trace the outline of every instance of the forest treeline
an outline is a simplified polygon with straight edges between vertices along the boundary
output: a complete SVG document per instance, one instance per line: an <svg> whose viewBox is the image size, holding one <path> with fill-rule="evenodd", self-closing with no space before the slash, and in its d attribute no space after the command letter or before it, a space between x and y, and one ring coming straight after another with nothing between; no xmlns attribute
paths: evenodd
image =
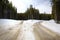
<svg viewBox="0 0 60 40"><path fill-rule="evenodd" d="M16 19L17 11L17 9L11 5L13 4L11 3L7 0L0 0L0 18L3 19Z"/></svg>
<svg viewBox="0 0 60 40"><path fill-rule="evenodd" d="M32 4L31 6L30 4L30 8L29 8L23 13L18 13L18 18L16 19L20 20L18 19L23 20L31 19L44 20L48 20L52 19L51 15L52 17L52 14L42 13L40 13L38 9L33 8Z"/></svg>
<svg viewBox="0 0 60 40"><path fill-rule="evenodd" d="M59 17L60 18L60 6L59 8L60 3L59 5L60 1L53 0L51 1L52 5L52 13L51 14L47 13L43 12L45 13L40 13L38 9L33 8L33 6L31 4L29 9L28 7L27 10L23 13L17 13L17 8L11 5L13 4L7 0L0 0L0 19L12 19L23 20L32 19L45 20L55 19L56 20L57 18L57 21ZM57 10L58 10L58 11L57 12ZM59 20L60 20L60 19L59 19Z"/></svg>

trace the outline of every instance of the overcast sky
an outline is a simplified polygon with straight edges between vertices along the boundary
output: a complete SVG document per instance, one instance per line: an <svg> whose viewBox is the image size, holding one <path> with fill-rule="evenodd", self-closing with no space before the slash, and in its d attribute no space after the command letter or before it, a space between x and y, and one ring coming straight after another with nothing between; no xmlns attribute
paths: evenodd
<svg viewBox="0 0 60 40"><path fill-rule="evenodd" d="M23 12L22 13L26 11L28 9L26 8L30 8L29 7L32 3L33 7L36 7L34 8L39 9L39 12L42 13L46 12L47 13L51 13L51 5L49 0L10 0L8 1L12 2L13 6L15 6L17 9L18 14L19 13Z"/></svg>

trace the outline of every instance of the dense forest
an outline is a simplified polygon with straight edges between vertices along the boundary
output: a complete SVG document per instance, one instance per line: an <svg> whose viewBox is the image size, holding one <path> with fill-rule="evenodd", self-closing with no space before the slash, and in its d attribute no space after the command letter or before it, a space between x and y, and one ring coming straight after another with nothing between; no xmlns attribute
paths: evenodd
<svg viewBox="0 0 60 40"><path fill-rule="evenodd" d="M43 20L47 20L54 19L59 21L60 19L59 20L60 16L60 6L59 8L60 4L60 0L51 0L52 9L52 13L50 14L48 14L44 12L45 13L40 13L38 9L33 8L33 5L30 5L30 8L26 8L28 9L23 13L17 13L17 8L11 5L13 4L11 3L7 0L0 0L0 19L11 19L24 20L32 19Z"/></svg>
<svg viewBox="0 0 60 40"><path fill-rule="evenodd" d="M58 23L60 23L60 0L51 0L52 8L52 18Z"/></svg>
<svg viewBox="0 0 60 40"><path fill-rule="evenodd" d="M0 0L0 18L9 19L16 19L17 11L17 9L16 8L11 5L13 4L8 2L10 1L6 0Z"/></svg>

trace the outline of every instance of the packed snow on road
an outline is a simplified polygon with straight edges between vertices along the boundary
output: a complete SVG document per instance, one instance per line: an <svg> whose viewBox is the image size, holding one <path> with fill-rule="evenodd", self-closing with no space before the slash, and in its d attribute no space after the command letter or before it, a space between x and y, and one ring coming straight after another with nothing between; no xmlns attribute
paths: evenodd
<svg viewBox="0 0 60 40"><path fill-rule="evenodd" d="M54 32L60 33L60 24L56 24L54 20L45 21L43 20L17 20L5 19L0 19L0 35L5 32L5 34L7 31L8 30L14 28L15 28L15 29L10 31L10 33L7 34L10 34L11 38L12 37L14 36L15 37L16 34L17 36L18 33L17 40L35 40L35 36L33 32L34 28L34 26L33 25L37 23L38 23L51 30ZM8 40L12 40L10 37L10 39L6 39L8 37L9 36L6 34L7 36L6 38L5 36L5 39ZM1 40L5 40L2 38L4 36L0 36ZM11 33L12 31L13 33ZM15 35L12 35L14 34L15 34ZM38 25L37 24L37 26L38 26ZM18 29L16 29L16 28L17 28ZM18 32L17 33L17 31L18 31Z"/></svg>
<svg viewBox="0 0 60 40"><path fill-rule="evenodd" d="M22 21L17 20L5 19L0 19L0 35L3 33L4 35L0 36L1 39L2 40L6 39L7 40L11 39L12 36L14 36L12 35L16 33L17 35L16 29L18 31L16 28L18 27L18 30L20 28L19 34L17 38L17 40L23 40L21 39L26 40L35 40L34 34L33 33L33 29L32 25L37 22L38 22L40 21L30 20L25 20L27 21L20 20ZM5 33L10 29L12 29L10 32L15 32L13 33L4 34ZM6 38L10 35L10 38L8 39ZM7 37L3 38L4 37L5 34ZM15 29L13 29L14 27ZM8 34L9 34L9 35L8 36Z"/></svg>

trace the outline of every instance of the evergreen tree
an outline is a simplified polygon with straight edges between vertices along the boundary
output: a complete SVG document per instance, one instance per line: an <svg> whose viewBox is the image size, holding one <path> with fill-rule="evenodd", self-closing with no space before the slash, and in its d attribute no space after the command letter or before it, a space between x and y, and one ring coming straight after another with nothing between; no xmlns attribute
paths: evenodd
<svg viewBox="0 0 60 40"><path fill-rule="evenodd" d="M56 21L60 21L60 0L52 0L52 13L53 17Z"/></svg>
<svg viewBox="0 0 60 40"><path fill-rule="evenodd" d="M12 3L8 3L10 2L7 0L0 0L0 18L10 18L14 19L15 17L13 16L16 16L17 11L15 7L12 6Z"/></svg>
<svg viewBox="0 0 60 40"><path fill-rule="evenodd" d="M26 10L28 11L25 12L28 17L28 19L39 19L39 10L32 7L34 6L30 5L30 8Z"/></svg>

